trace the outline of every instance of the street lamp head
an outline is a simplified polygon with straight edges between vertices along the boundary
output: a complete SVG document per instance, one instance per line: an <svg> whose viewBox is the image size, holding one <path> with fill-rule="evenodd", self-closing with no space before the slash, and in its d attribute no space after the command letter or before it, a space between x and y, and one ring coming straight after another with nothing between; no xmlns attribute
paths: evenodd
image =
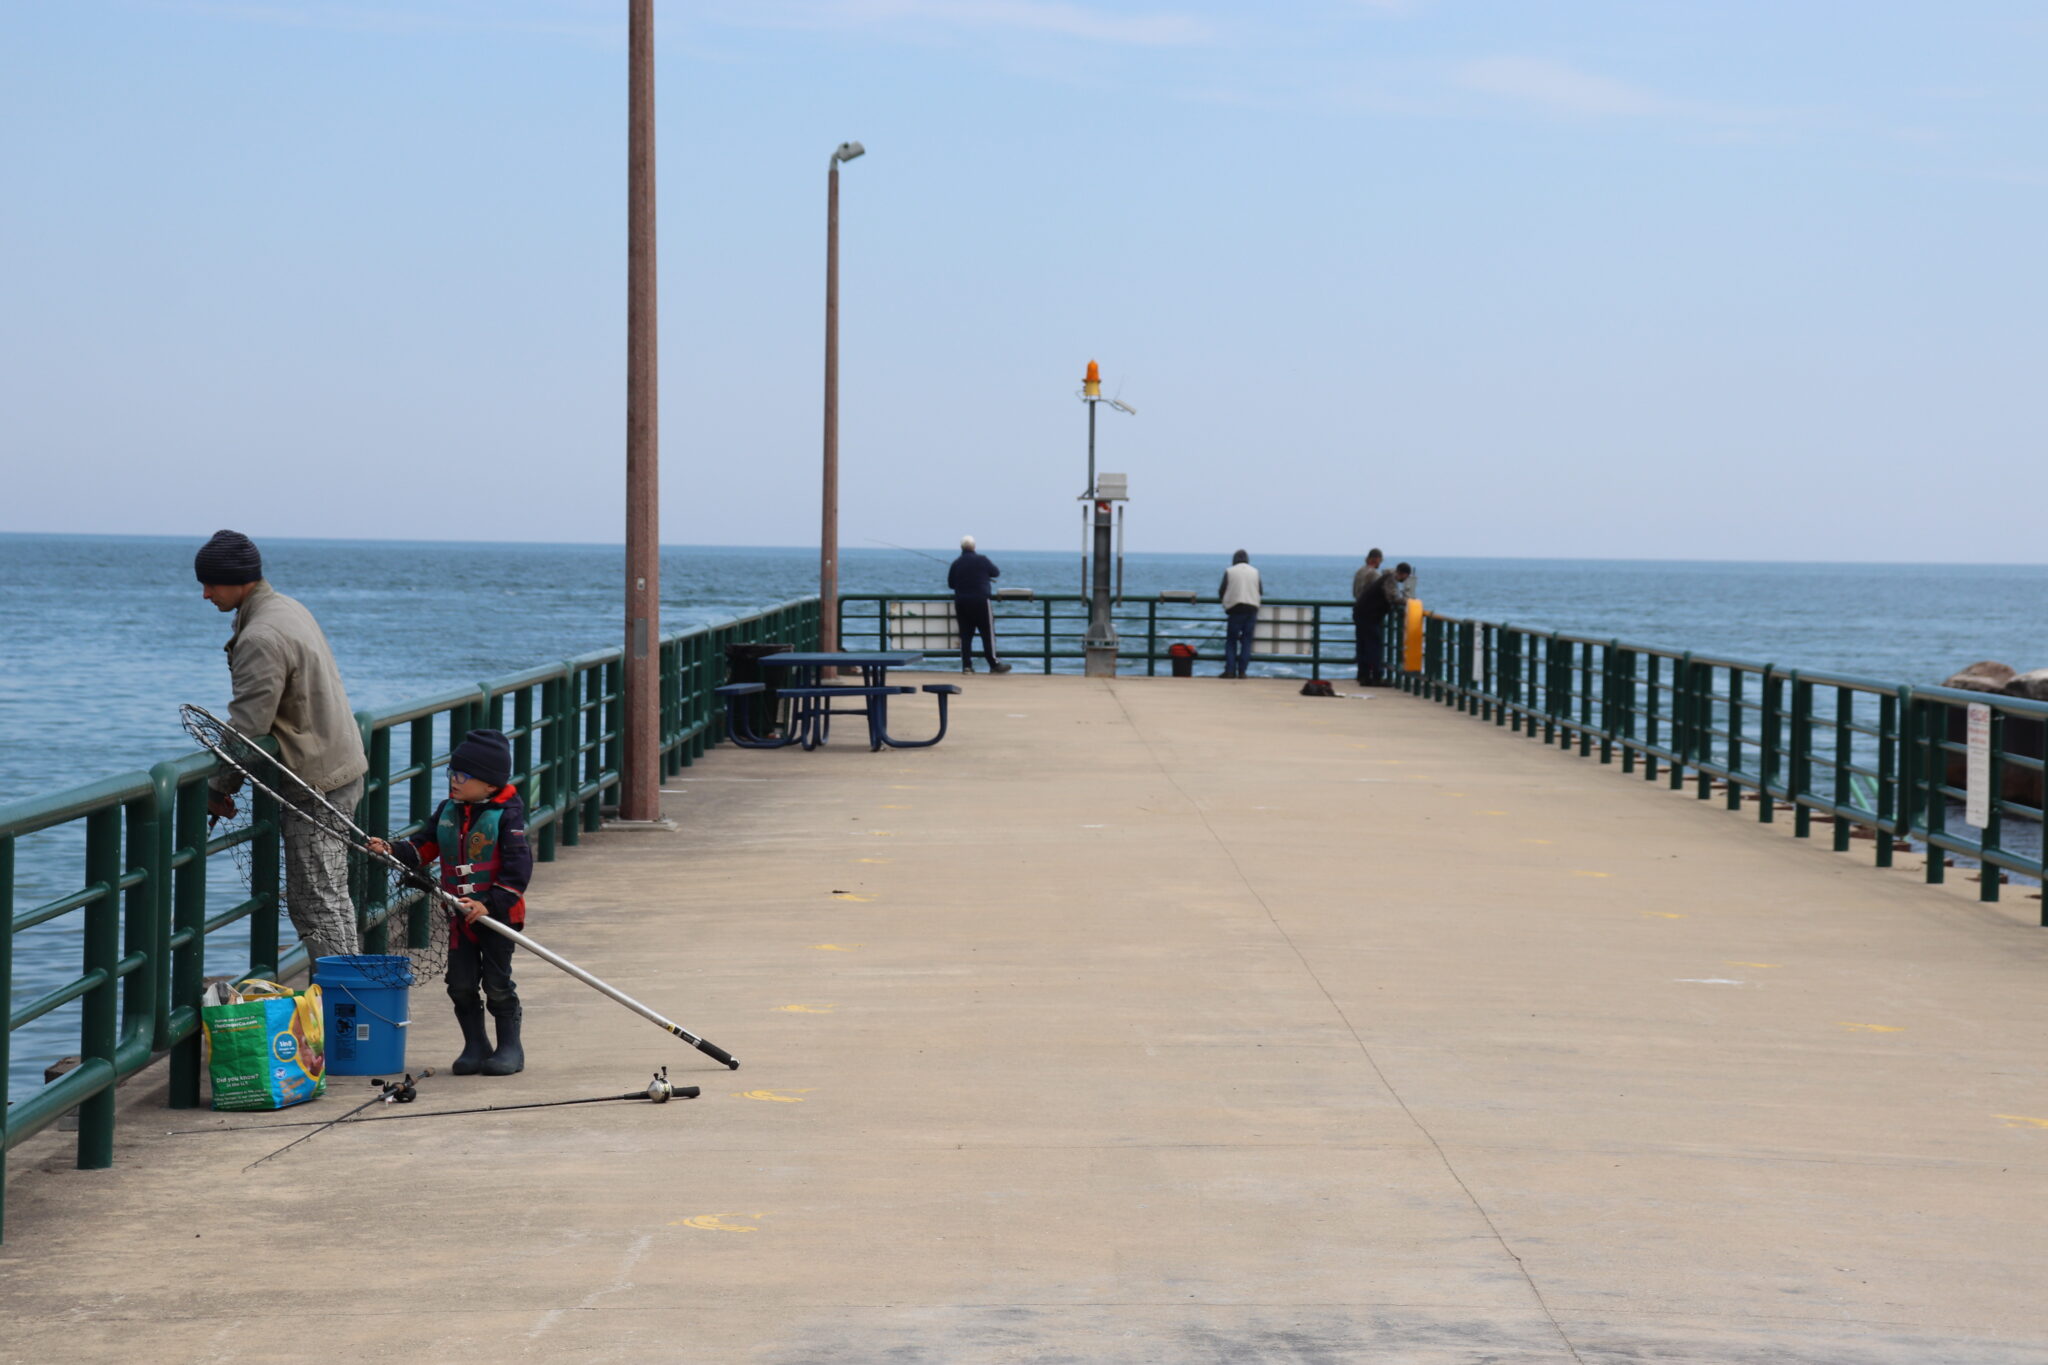
<svg viewBox="0 0 2048 1365"><path fill-rule="evenodd" d="M833 154L832 158L835 164L850 161L864 155L865 149L859 141L848 141L840 144Z"/></svg>

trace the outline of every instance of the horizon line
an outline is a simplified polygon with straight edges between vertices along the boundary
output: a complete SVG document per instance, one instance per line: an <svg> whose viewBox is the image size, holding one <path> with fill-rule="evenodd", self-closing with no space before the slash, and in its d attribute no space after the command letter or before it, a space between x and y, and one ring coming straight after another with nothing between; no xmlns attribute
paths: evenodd
<svg viewBox="0 0 2048 1365"><path fill-rule="evenodd" d="M1791 565L1891 565L1921 567L2048 567L2043 561L1989 559L1913 561L1890 556L1868 559L1787 558L1769 559L1595 555L1578 556L1425 554L1407 550L1393 559L1503 563L1522 562L1606 564ZM558 548L614 548L624 552L624 541L457 538L435 539L365 536L269 536L272 543L321 545L378 544L397 546L475 546ZM187 541L203 545L205 534L44 531L0 530L0 538L88 540ZM660 550L745 550L816 554L817 546L705 542L661 542ZM852 553L954 553L958 547L874 545L841 547L842 558ZM1228 556L1229 550L1129 550L1124 558ZM1300 551L1263 554L1268 559L1356 558L1363 563L1364 551ZM1076 555L1072 546L1052 549L1019 546L1006 548L1002 553Z"/></svg>

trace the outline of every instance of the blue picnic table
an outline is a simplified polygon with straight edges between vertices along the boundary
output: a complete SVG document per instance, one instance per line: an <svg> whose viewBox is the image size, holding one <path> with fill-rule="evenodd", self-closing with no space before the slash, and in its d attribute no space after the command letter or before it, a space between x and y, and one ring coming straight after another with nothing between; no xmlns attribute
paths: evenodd
<svg viewBox="0 0 2048 1365"><path fill-rule="evenodd" d="M791 720L782 736L754 735L747 721L744 699L767 690L764 683L729 684L715 690L727 699L729 736L741 747L772 748L801 743L808 752L828 741L832 717L859 715L866 720L871 751L884 747L930 747L945 737L949 698L963 690L955 684L926 684L922 688L888 683L888 670L921 664L925 656L920 651L837 651L833 652L787 652L765 655L754 661L759 668L788 672L789 682L776 684L777 696L792 703ZM930 739L908 740L891 737L888 728L888 701L891 696L914 694L920 690L937 697L940 727ZM829 671L859 670L859 685L826 683Z"/></svg>

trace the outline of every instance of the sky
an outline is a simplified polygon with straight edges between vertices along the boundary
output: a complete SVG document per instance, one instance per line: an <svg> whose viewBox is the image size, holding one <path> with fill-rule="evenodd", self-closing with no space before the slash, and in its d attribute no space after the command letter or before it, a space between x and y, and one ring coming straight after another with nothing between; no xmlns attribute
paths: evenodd
<svg viewBox="0 0 2048 1365"><path fill-rule="evenodd" d="M2048 223L2048 9L2030 0L1945 5L1864 0L1302 0L1254 6L1197 0L657 0L662 537L669 544L814 545L818 533L826 164L842 139L869 149L842 172L842 543L1049 549L1078 546L1087 425L1078 382L1089 358L1137 415L1101 413L1099 465L1129 474L1131 549L1625 558L2042 562ZM270 3L0 0L0 531L616 542L623 538L626 0L439 0Z"/></svg>

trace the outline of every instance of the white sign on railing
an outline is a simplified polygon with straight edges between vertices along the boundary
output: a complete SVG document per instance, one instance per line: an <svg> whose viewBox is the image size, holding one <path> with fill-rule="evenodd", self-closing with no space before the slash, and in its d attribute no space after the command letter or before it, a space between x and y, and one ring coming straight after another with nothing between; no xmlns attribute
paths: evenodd
<svg viewBox="0 0 2048 1365"><path fill-rule="evenodd" d="M1988 826L1993 795L1990 789L1990 746L1991 708L1986 704L1967 705L1966 738L1966 822L1980 830Z"/></svg>

